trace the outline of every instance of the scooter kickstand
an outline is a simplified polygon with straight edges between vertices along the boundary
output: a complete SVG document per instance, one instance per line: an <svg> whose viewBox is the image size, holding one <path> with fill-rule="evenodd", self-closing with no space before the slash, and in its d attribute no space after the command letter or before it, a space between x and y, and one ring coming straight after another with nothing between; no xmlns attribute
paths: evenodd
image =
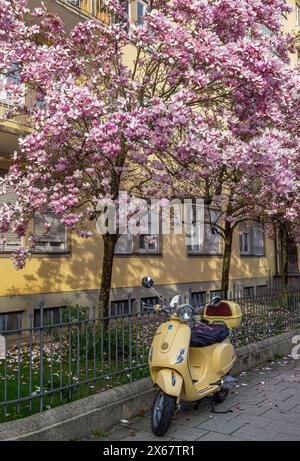
<svg viewBox="0 0 300 461"><path fill-rule="evenodd" d="M199 400L195 403L194 408L194 410L197 411L201 402L201 400Z"/></svg>
<svg viewBox="0 0 300 461"><path fill-rule="evenodd" d="M224 411L216 411L215 408L215 402L213 398L213 396L210 397L211 401L211 409L212 413L220 414L233 413L233 410L231 409Z"/></svg>

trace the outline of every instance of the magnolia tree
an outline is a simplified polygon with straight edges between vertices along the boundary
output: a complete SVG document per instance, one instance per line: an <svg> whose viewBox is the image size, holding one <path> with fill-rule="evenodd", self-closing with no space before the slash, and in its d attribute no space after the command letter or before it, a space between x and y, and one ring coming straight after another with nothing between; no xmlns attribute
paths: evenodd
<svg viewBox="0 0 300 461"><path fill-rule="evenodd" d="M14 153L12 166L1 187L14 187L18 197L16 205L5 204L0 211L0 232L12 231L24 236L34 215L53 211L68 229L82 237L90 237L90 222L99 216L99 200L110 199L118 207L119 191L126 190L144 196L167 197L192 193L196 182L200 183L211 175L222 175L225 167L230 187L246 200L238 171L249 175L263 163L268 162L269 148L280 135L276 132L263 130L280 122L279 107L287 104L288 92L283 91L283 85L291 76L288 55L292 45L292 37L279 35L282 15L289 10L283 0L218 0L204 1L172 0L149 0L142 26L129 23L121 1L107 1L113 20L110 26L104 27L99 21L93 20L79 24L68 34L60 19L41 8L29 11L26 0L0 0L0 72L5 75L18 73L18 85L11 78L5 87L11 98L7 119L18 113L30 113L33 128L30 134L19 139L19 153ZM103 259L99 299L99 307L105 310L109 300L114 251L118 238L118 233L103 233ZM38 238L31 233L29 247L20 249L15 256L17 268L22 268ZM29 109L26 103L28 91L36 94L36 104ZM267 39L262 32L262 24L275 33ZM255 145L259 142L259 154L257 159ZM277 165L273 157L269 169ZM182 180L187 186L182 194ZM272 169L272 177L278 177ZM279 181L283 174L280 169Z"/></svg>
<svg viewBox="0 0 300 461"><path fill-rule="evenodd" d="M199 132L195 132L193 161L189 160L185 169L189 171L190 194L195 197L203 196L208 211L205 221L211 228L212 232L220 235L224 242L221 290L226 294L228 290L233 238L234 231L240 223L250 221L259 221L264 224L270 235L272 228L271 224L275 222L288 222L293 223L295 236L297 232L296 225L299 221L298 215L299 203L299 143L296 137L291 138L290 134L275 128L260 130L247 141L238 140L225 129L213 132L206 128L200 141ZM182 190L187 186L184 179L181 185Z"/></svg>

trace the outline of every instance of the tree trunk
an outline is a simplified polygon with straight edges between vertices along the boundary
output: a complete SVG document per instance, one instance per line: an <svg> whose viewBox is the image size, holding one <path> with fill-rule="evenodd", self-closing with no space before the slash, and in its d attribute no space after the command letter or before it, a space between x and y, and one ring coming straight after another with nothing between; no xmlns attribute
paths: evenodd
<svg viewBox="0 0 300 461"><path fill-rule="evenodd" d="M103 253L102 270L101 285L99 294L98 305L98 309L99 317L103 316L106 317L108 316L108 309L110 298L110 294L112 275L115 248L118 238L118 234L102 234L103 244Z"/></svg>
<svg viewBox="0 0 300 461"><path fill-rule="evenodd" d="M287 285L288 283L288 262L287 243L288 235L287 224L285 223L281 223L281 230L280 234L281 242L281 257L282 271L281 273L282 285Z"/></svg>
<svg viewBox="0 0 300 461"><path fill-rule="evenodd" d="M221 290L223 292L222 296L227 300L227 296L229 284L229 280L230 268L232 248L233 230L231 223L230 223L226 221L225 224L224 235L225 233L225 243L223 257L222 275Z"/></svg>

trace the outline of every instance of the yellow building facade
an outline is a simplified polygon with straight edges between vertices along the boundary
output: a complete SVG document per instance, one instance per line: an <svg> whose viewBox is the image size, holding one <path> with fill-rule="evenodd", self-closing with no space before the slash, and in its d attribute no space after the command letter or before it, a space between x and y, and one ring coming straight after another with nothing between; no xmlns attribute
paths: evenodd
<svg viewBox="0 0 300 461"><path fill-rule="evenodd" d="M23 312L23 326L28 325L28 312L38 310L39 301L45 301L46 308L54 309L72 304L93 305L97 304L98 292L101 278L102 244L101 237L82 239L73 235L67 235L61 225L57 224L54 231L41 244L24 269L18 271L14 268L11 257L12 251L22 243L11 234L0 248L0 329L2 316L8 312L13 326L16 313ZM222 241L207 228L205 232L205 240L202 248L187 248L184 235L161 235L155 243L149 243L141 236L130 239L123 238L118 245L114 262L111 299L116 304L124 302L125 307L127 298L130 292L137 310L143 299L148 297L149 293L140 286L142 275L151 275L163 296L169 297L178 292L200 302L212 292L219 290L222 267ZM261 292L271 279L280 275L280 244L262 233L258 225L242 226L235 232L230 274L230 290L243 290L244 294L249 295ZM90 17L96 17L105 24L110 19L101 0L44 0L45 5L52 11L58 13L70 30L78 21L83 21ZM30 120L24 116L15 120L0 124L0 172L4 174L9 165L9 157L17 147L18 136L28 133L30 129ZM283 19L283 31L297 31L300 24L300 10L294 0L288 1L294 8L293 12ZM291 241L288 246L290 274L297 277L299 273L299 259L296 245ZM140 22L146 4L142 1L135 1L130 3L130 17L132 21ZM0 92L0 113L8 108L4 94ZM37 233L42 223L37 218L32 225ZM294 54L291 58L292 65L297 64L298 57ZM31 0L31 6L37 6L41 3L36 0ZM127 57L130 66L130 52Z"/></svg>

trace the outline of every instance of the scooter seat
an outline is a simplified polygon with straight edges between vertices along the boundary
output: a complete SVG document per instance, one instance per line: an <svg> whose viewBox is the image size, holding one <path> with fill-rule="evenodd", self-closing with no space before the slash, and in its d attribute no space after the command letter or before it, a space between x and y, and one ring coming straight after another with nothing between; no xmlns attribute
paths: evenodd
<svg viewBox="0 0 300 461"><path fill-rule="evenodd" d="M190 347L205 347L217 343L222 342L230 333L229 329L225 325L217 324L212 324L208 325L200 325L191 329L191 336Z"/></svg>

